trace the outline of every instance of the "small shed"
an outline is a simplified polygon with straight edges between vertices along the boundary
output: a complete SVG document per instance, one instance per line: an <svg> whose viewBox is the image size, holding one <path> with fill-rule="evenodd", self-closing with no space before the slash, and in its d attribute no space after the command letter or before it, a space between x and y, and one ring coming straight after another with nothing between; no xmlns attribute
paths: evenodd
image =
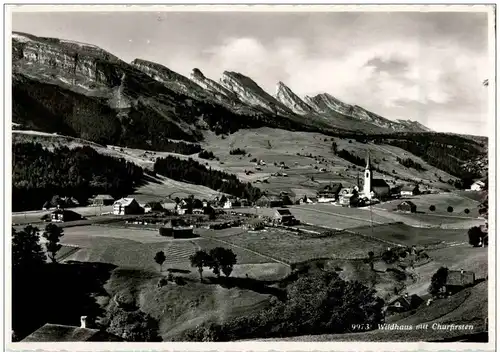
<svg viewBox="0 0 500 352"><path fill-rule="evenodd" d="M413 202L409 201L404 201L399 204L398 203L397 209L398 211L410 213L416 213L417 209L417 207Z"/></svg>
<svg viewBox="0 0 500 352"><path fill-rule="evenodd" d="M83 219L82 215L79 214L73 211L64 209L57 209L51 213L51 221L54 222L64 222L81 220Z"/></svg>
<svg viewBox="0 0 500 352"><path fill-rule="evenodd" d="M297 221L289 209L277 209L275 212L274 218L278 223L286 225L293 225L297 223Z"/></svg>
<svg viewBox="0 0 500 352"><path fill-rule="evenodd" d="M164 226L159 229L159 235L164 236L173 237L174 239L179 238L190 238L195 237L194 232L194 226L188 224L181 219L173 219Z"/></svg>
<svg viewBox="0 0 500 352"><path fill-rule="evenodd" d="M111 195L107 194L97 194L92 200L92 204L96 206L104 206L111 205L113 204L115 200Z"/></svg>
<svg viewBox="0 0 500 352"><path fill-rule="evenodd" d="M143 214L144 210L134 198L122 198L118 200L113 204L113 214L116 215Z"/></svg>

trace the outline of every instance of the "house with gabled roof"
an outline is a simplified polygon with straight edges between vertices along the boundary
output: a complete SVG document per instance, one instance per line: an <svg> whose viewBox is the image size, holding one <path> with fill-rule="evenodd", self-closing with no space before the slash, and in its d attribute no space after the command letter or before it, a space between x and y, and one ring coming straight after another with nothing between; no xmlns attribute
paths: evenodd
<svg viewBox="0 0 500 352"><path fill-rule="evenodd" d="M113 204L113 214L116 215L143 214L144 210L134 198L122 198L118 200Z"/></svg>

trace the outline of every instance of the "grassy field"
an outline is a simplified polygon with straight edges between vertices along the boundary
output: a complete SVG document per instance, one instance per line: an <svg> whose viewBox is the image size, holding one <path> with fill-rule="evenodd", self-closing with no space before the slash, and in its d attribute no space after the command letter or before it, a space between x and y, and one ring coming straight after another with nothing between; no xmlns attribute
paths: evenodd
<svg viewBox="0 0 500 352"><path fill-rule="evenodd" d="M407 224L388 224L386 225L368 226L350 229L351 231L393 242L408 246L414 245L423 246L436 243L447 242L459 243L468 241L466 230L446 230L435 228L418 228L406 225Z"/></svg>
<svg viewBox="0 0 500 352"><path fill-rule="evenodd" d="M176 268L189 269L189 256L199 249L209 250L218 246L230 247L220 242L207 238L182 239L170 240L160 236L156 231L123 229L113 227L89 226L87 227L78 227L65 229L64 237L61 239L61 243L82 247L79 251L65 259L70 260L111 263L119 266L133 268L139 268L151 270L158 270L158 266L153 259L156 252L164 251L167 257L164 268ZM268 263L268 259L239 248L231 248L236 253L239 264L249 264Z"/></svg>
<svg viewBox="0 0 500 352"><path fill-rule="evenodd" d="M167 198L174 199L177 197L182 198L192 195L200 199L211 199L222 194L207 187L177 181L158 175L154 182L149 182L135 190L135 192L128 196L136 198L139 202L144 203L151 201L159 201Z"/></svg>
<svg viewBox="0 0 500 352"><path fill-rule="evenodd" d="M340 234L327 238L301 238L291 234L284 230L276 229L268 229L264 231L249 232L224 238L224 240L234 244L284 261L290 263L294 263L316 258L364 258L367 256L368 251L372 250L377 253L385 249L387 245L375 240L361 239L355 235L347 234Z"/></svg>
<svg viewBox="0 0 500 352"><path fill-rule="evenodd" d="M186 285L180 286L170 283L166 287L158 288L157 283L161 275L137 270L116 269L105 287L110 296L113 297L117 294L130 296L142 310L159 321L159 334L167 341L184 330L195 326L206 321L215 321L222 322L232 317L248 314L256 310L263 309L269 304L269 295L259 293L249 290L244 290L237 288L224 288L219 285L203 284L196 280L192 280Z"/></svg>
<svg viewBox="0 0 500 352"><path fill-rule="evenodd" d="M382 203L377 205L377 207L389 210L395 210L398 204L407 199L414 203L417 207L417 211L422 212L441 215L451 215L467 217L478 217L478 208L479 202L470 198L454 193L449 193L429 194L416 196ZM436 208L435 212L430 212L429 208L433 204ZM453 207L453 213L448 213L447 210L448 206ZM470 213L465 215L464 211L465 209L469 209Z"/></svg>
<svg viewBox="0 0 500 352"><path fill-rule="evenodd" d="M291 206L291 211L296 218L303 222L305 222L337 229L344 229L362 226L369 224L373 221L374 224L381 224L395 221L388 217L381 216L373 212L370 214L369 208L349 208L331 205L329 204L309 204L311 205Z"/></svg>

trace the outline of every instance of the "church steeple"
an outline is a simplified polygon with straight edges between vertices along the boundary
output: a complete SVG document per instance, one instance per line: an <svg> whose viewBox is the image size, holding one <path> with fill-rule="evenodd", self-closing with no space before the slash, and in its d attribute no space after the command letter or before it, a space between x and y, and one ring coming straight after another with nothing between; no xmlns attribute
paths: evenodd
<svg viewBox="0 0 500 352"><path fill-rule="evenodd" d="M371 199L372 183L372 177L371 164L369 151L367 152L366 163L366 168L364 174L364 185L363 190L364 196L368 198L369 199Z"/></svg>

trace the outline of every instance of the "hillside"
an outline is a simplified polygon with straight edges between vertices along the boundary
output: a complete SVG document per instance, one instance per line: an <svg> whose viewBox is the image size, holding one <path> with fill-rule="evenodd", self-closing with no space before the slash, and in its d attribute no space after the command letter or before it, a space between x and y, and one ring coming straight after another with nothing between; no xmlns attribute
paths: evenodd
<svg viewBox="0 0 500 352"><path fill-rule="evenodd" d="M446 189L451 190L458 178L428 163L422 158L393 145L331 137L318 133L296 132L271 128L243 129L224 138L206 130L199 147L213 153L217 159L209 160L202 159L196 154L183 155L171 152L151 152L146 149L124 148L110 145L105 146L72 137L28 131L14 131L13 136L13 143L33 141L51 149L57 146L65 146L75 147L83 145L90 146L102 154L123 158L144 168L152 170L156 159L173 156L183 159L192 159L214 170L219 170L234 174L243 182L250 182L256 187L275 195L284 190L294 197L300 197L306 195L313 195L328 182L341 182L344 186L355 185L358 177L364 169L364 165L357 165L332 153L332 143L336 144L338 150L344 150L363 161L369 149L375 168L375 177L384 178L390 185L419 182L432 189L442 190ZM403 156L422 166L422 170L406 167L397 161ZM191 189L197 194L208 194L205 190L198 191L194 185L186 187L179 184L179 193ZM230 155L230 150L239 148L245 150L246 155ZM160 183L148 183L152 189L145 192L151 194L152 190L161 188ZM273 163L285 163L289 169L283 170ZM255 160L262 160L267 163L257 169ZM289 177L279 177L271 175L285 171ZM167 192L174 192L173 184L169 184ZM180 142L172 139L172 143Z"/></svg>

